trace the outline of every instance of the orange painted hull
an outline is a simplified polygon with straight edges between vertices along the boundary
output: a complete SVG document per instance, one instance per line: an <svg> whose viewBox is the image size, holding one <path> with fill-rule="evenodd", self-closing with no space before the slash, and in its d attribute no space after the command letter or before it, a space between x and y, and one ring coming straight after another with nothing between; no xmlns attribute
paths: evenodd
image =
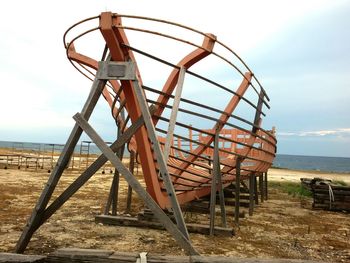
<svg viewBox="0 0 350 263"><path fill-rule="evenodd" d="M151 117L158 136L160 144L163 150L168 131L164 126L170 125L169 112L173 107L174 93L178 85L180 68L186 69L186 78L178 115L176 120L167 166L176 194L178 202L182 204L209 194L213 171L212 165L215 153L214 144L215 134L219 133L219 148L220 166L223 185L227 186L235 180L237 158L242 161L240 174L243 180L252 173L257 175L266 172L272 164L276 151L276 140L274 131L266 131L261 126L264 107L268 107L268 96L252 72L237 54L220 42L211 34L206 34L175 23L142 17L120 15L106 12L95 18L98 24L94 31L99 32L109 52L112 61L132 61L136 63L138 83L142 86L147 102L155 106L155 111ZM146 187L148 192L161 208L170 208L170 203L162 180L159 176L159 169L146 127L142 126L134 135L128 144L129 150L137 152L139 161L142 167ZM130 80L111 80L102 93L112 110L112 115L124 129L141 117L141 109L134 90L134 83ZM89 32L72 39L66 46L68 59L78 68L87 69L93 76L98 66L98 58L78 53L74 47L75 43ZM187 53L174 64L163 58L169 56L174 57L176 52L182 53L185 48L176 50L172 49L167 50L168 46L161 46L163 57L139 49L130 44L127 33L140 42L136 45L152 49L160 43L159 38L174 42L186 47ZM201 37L202 42L197 44L167 32L159 32L146 27L146 22L150 22L189 31ZM213 57L232 71L232 83L241 79L237 86L221 84L231 82L225 75L224 81L218 77L213 80L211 75L215 70L209 67L213 64L205 63ZM159 64L168 68L166 77L162 74L154 86ZM133 36L137 34L151 36L155 44L142 43L142 39ZM238 65L225 56L216 51L215 47L220 47L238 62ZM137 26L124 26L121 19L143 22ZM204 69L202 73L190 71L192 67L197 69L197 65L208 65L210 70ZM153 68L148 63L137 63L140 57L148 59L157 65ZM203 91L195 84L195 88L190 87L192 82L203 84ZM122 109L126 111L128 118L122 118L120 114ZM152 75L151 81L141 72L147 72ZM69 33L83 21L68 30L64 37ZM216 95L222 103L213 102ZM204 94L209 94L203 101ZM244 111L239 107L245 105Z"/></svg>

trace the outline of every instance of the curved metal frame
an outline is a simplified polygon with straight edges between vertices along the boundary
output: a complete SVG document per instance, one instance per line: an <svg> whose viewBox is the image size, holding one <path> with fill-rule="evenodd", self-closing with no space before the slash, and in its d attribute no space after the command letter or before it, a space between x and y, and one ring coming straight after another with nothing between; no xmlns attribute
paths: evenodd
<svg viewBox="0 0 350 263"><path fill-rule="evenodd" d="M198 253L191 244L181 210L180 205L210 194L210 234L213 234L215 207L215 192L219 191L223 225L226 225L225 212L223 200L223 188L231 184L236 179L236 193L239 197L239 181L264 173L270 167L275 156L277 142L273 131L266 131L261 126L264 106L268 108L269 99L263 87L243 60L232 50L217 40L215 36L172 22L145 17L114 14L110 12L105 12L100 15L86 19L71 26L64 35L63 39L68 59L77 70L89 79L94 79L92 87L81 113L74 116L76 122L58 161L24 229L16 247L18 253L23 252L35 231L77 191L84 185L99 168L109 159L116 168L147 204L165 227L185 250L189 255ZM71 156L83 130L94 140L103 153L97 160L93 163L49 205L54 190ZM128 30L159 36L189 45L196 48L175 64L136 48L130 45L126 34ZM217 57L243 78L241 84L234 90L188 69L211 55ZM118 138L109 148L87 122L101 94L107 102L118 127ZM224 92L228 100L222 109L181 96L182 87L186 74ZM155 89L144 85L135 58L136 53L173 69L161 89ZM204 39L200 45L172 35L143 28L123 26L121 18L144 20L175 26L199 35ZM80 38L99 30L105 42L103 49L101 62L97 59L77 52L74 45ZM146 186L146 191L126 168L114 153L123 147L127 143L130 151L136 152L142 167ZM132 77L118 78L101 77L100 74L105 74L104 66L122 65L132 71ZM99 24L75 36L67 43L67 36L80 25L98 19ZM185 124L181 117L176 117L178 112L206 121L206 128ZM236 113L238 105L245 103L254 114L253 120L248 120ZM219 45L231 53L242 65L236 65L214 49ZM176 221L176 227L162 209L172 209ZM256 102L251 101L246 95L251 88L258 96ZM180 102L196 107L198 111L178 106ZM154 101L146 96L150 92L157 96ZM167 108L172 110L170 118L165 117ZM219 115L218 117L206 115L203 111ZM168 124L168 130L161 129L161 124ZM180 129L188 131L188 136L181 134ZM120 180L115 174L111 189L115 180ZM239 214L236 206L236 221ZM150 111L148 102L153 104ZM109 204L105 211L109 211Z"/></svg>
<svg viewBox="0 0 350 263"><path fill-rule="evenodd" d="M242 159L242 178L252 172L265 172L271 164L274 157L276 140L274 136L260 127L260 115L265 115L262 111L262 103L269 108L267 103L269 99L265 91L255 76L241 58L231 49L217 40L213 34L207 34L180 24L162 20L144 17L115 14L107 12L98 17L86 19L70 27L64 35L64 44L69 31L84 22L99 18L99 26L86 31L75 37L65 46L67 50L67 56L75 68L74 62L81 66L87 66L97 71L98 62L90 57L77 53L74 48L74 42L81 37L95 30L99 29L106 43L112 61L135 61L134 52L153 58L151 54L135 49L130 45L125 32L131 30L148 34L156 35L178 41L197 48L174 65L156 57L157 60L171 65L173 69L163 87L158 93L158 99L152 103L157 107L152 118L155 127L159 120L169 121L161 115L165 108L172 108L168 104L178 80L180 67L184 67L187 73L227 90L233 95L226 108L221 111L221 115L217 120L212 130L195 150L190 150L191 154L183 155L175 161L174 154L171 154L168 163L168 167L180 203L185 203L201 196L209 194L212 175L210 166L201 180L193 179L194 174L203 174L202 168L190 167L197 164L202 154L210 149L215 137L215 129L219 132L225 127L230 126L229 119L242 99L256 111L256 118L254 122L236 117L252 125L252 132L233 124L238 128L236 132L249 136L248 140L229 140L223 136L220 140L225 140L232 144L243 145L243 150L230 153L232 157L221 160L223 181L229 184L235 177L235 165L238 157ZM148 139L147 131L144 126L135 135L129 144L129 149L138 152L148 191L151 195L162 208L170 207L168 199L163 189L162 182L158 176L159 171L152 152L152 146ZM243 81L235 92L205 77L189 71L189 68L210 55L214 55L233 67L236 72L243 76ZM142 115L133 88L132 81L123 80L119 82L111 79L110 86L115 94L114 98L106 87L103 92L104 96L112 110L114 117L118 117L121 110L117 107L125 107L132 123ZM191 31L204 37L202 45L198 45L184 39L164 33L142 28L138 28L122 25L122 18L132 19L147 20L159 23L164 23ZM234 55L248 72L244 73L235 65L227 59L213 50L217 44L223 47ZM253 88L254 92L259 95L259 105L253 103L243 96L249 87ZM255 166L244 167L244 160L254 162ZM183 191L184 181L192 190ZM138 81L142 84L141 74L137 71ZM260 142L260 149L254 146L259 141L266 141L267 143ZM254 79L260 91L252 84ZM202 189L197 189L199 184ZM124 128L128 127L125 122ZM208 157L214 159L213 155ZM116 101L120 102L116 106Z"/></svg>

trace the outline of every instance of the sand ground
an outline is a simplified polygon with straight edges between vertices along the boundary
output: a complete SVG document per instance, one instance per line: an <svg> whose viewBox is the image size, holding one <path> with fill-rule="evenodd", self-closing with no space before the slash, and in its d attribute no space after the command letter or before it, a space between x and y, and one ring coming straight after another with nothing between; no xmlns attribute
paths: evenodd
<svg viewBox="0 0 350 263"><path fill-rule="evenodd" d="M269 200L259 204L256 208L253 216L240 219L240 227L235 227L236 235L232 237L213 237L197 234L191 234L191 240L201 254L212 254L243 257L311 259L333 262L350 262L350 214L311 209L311 199L292 196L277 189L269 188ZM109 191L112 175L99 172L35 233L26 251L29 254L44 254L63 247L71 247L105 249L119 251L143 251L168 254L184 254L169 234L165 231L125 227L108 226L94 223L94 216L102 213ZM49 175L46 171L41 171L9 169L0 169L0 252L13 252L16 243L36 201ZM292 181L299 182L301 177L323 177L335 180L342 180L350 184L350 174L318 173L286 170L282 169L270 169L269 174L269 181ZM61 180L54 194L55 197L71 182L78 176L77 172L66 171ZM188 222L208 223L208 216L191 213L186 213L185 217ZM119 200L119 210L123 211L125 207L125 195L127 191L127 184L122 179L121 184L121 196ZM144 204L134 195L132 211L134 215ZM229 225L234 226L233 218L228 218ZM220 217L215 222L220 224ZM228 210L235 209L229 206Z"/></svg>
<svg viewBox="0 0 350 263"><path fill-rule="evenodd" d="M296 182L300 182L300 178L313 178L317 177L331 179L329 180L336 181L342 181L350 185L350 174L342 173L321 172L319 171L302 171L283 169L279 169L271 168L268 173L269 179L269 180L274 181L283 181Z"/></svg>

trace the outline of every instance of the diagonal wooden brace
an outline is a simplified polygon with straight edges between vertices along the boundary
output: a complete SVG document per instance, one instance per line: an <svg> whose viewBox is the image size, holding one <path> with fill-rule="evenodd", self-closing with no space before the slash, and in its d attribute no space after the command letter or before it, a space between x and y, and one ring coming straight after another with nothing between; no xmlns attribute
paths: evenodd
<svg viewBox="0 0 350 263"><path fill-rule="evenodd" d="M45 186L29 219L16 245L15 249L16 253L23 253L35 231L39 228L43 221L43 214L45 209L64 170L66 168L72 154L77 143L78 142L82 132L81 128L77 125L75 125L59 158L56 165L51 174L46 185ZM89 119L107 81L95 78L91 89L88 97L81 112L83 116L87 119Z"/></svg>
<svg viewBox="0 0 350 263"><path fill-rule="evenodd" d="M173 236L178 243L188 254L193 255L197 255L199 254L192 245L188 238L185 236L164 212L141 185L138 181L122 163L118 157L114 153L106 144L102 139L91 126L82 116L81 114L77 113L73 118L77 123L86 133L113 165L120 173L134 190L144 201L147 206L151 209L154 214L164 226Z"/></svg>
<svg viewBox="0 0 350 263"><path fill-rule="evenodd" d="M174 187L172 183L170 175L168 171L165 159L159 143L149 110L143 91L137 80L133 81L133 86L141 111L147 130L148 136L152 144L154 152L156 156L157 162L159 166L160 175L163 180L168 196L178 227L184 236L189 240L189 235L185 223L180 206L177 199Z"/></svg>

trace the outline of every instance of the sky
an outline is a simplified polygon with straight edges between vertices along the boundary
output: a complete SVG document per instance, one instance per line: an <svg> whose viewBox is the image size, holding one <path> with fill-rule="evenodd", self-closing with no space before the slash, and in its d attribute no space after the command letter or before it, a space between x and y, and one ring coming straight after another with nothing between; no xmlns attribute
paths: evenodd
<svg viewBox="0 0 350 263"><path fill-rule="evenodd" d="M278 143L278 154L288 154L350 157L350 16L350 1L336 0L281 1L273 0L261 1L257 0L239 1L225 0L207 1L171 1L151 0L145 1L105 0L101 1L83 0L71 1L15 0L1 2L0 15L1 40L0 45L0 99L0 141L15 141L64 143L74 123L72 116L81 109L89 90L91 83L76 72L66 58L62 37L67 28L76 22L88 17L94 16L106 11L159 18L181 23L205 32L213 33L224 43L233 49L242 57L262 83L271 100L271 108L264 119L264 127L276 126ZM108 140L115 136L108 127L111 121L107 104L101 100L91 122Z"/></svg>

